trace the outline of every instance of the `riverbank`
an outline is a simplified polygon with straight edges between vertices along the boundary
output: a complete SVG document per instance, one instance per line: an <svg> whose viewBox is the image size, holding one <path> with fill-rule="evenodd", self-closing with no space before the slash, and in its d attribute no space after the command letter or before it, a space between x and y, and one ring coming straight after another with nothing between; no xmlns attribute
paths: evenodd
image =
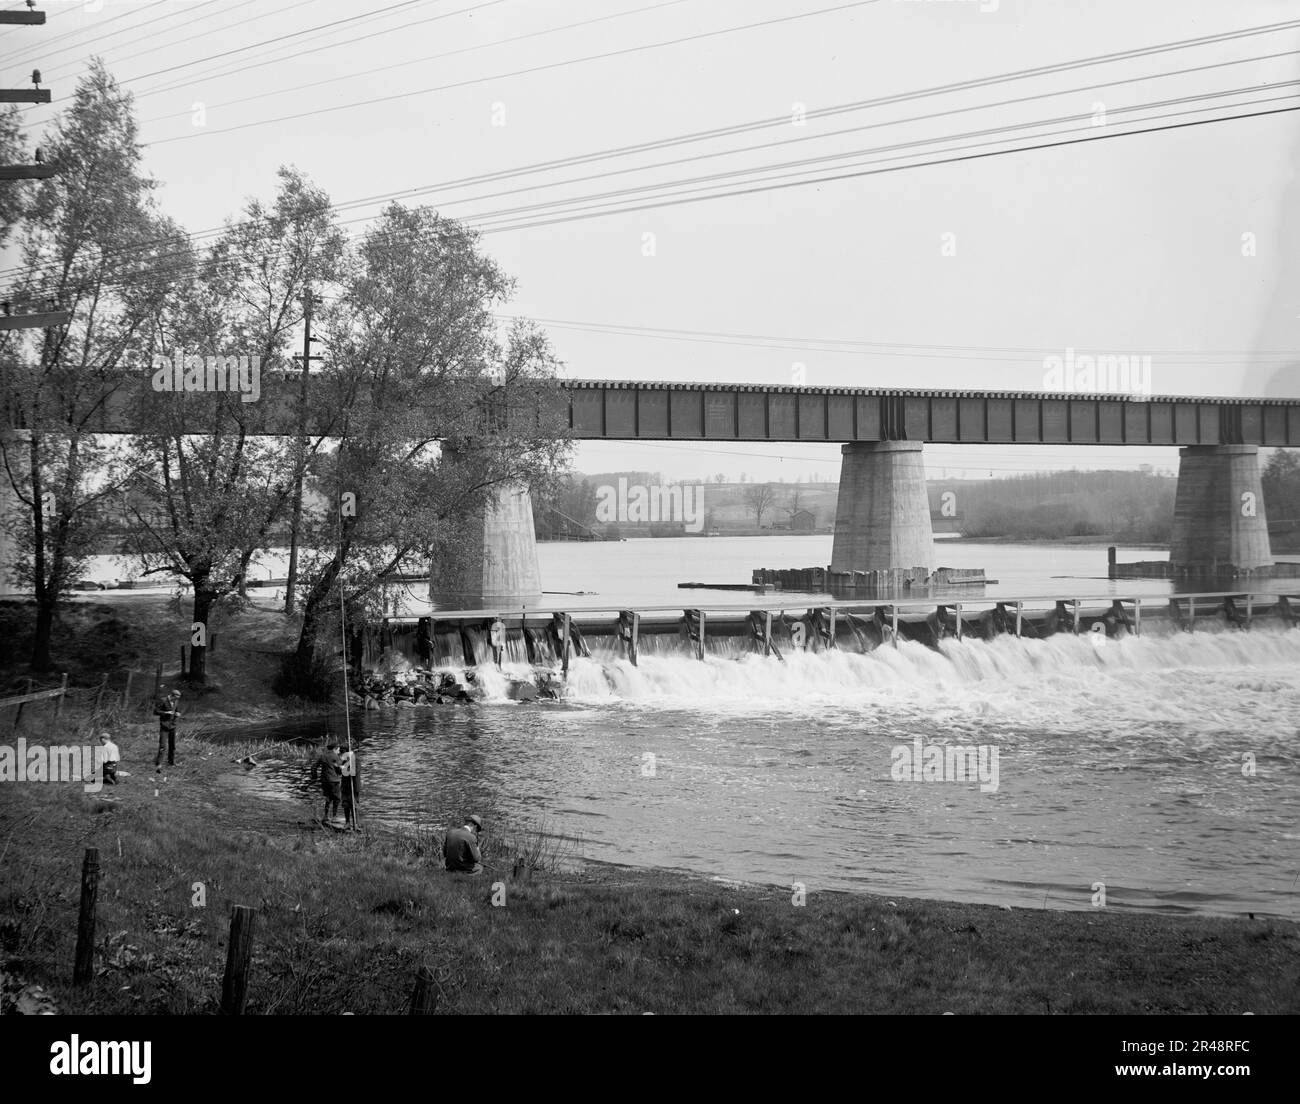
<svg viewBox="0 0 1300 1104"><path fill-rule="evenodd" d="M153 730L139 724L120 737L127 779L92 795L76 783L5 784L0 811L0 937L8 1000L39 991L63 1012L197 1014L217 1009L231 905L252 905L258 913L249 1013L398 1013L404 1011L418 967L427 963L438 982L438 1012L1297 1013L1300 1009L1300 929L1285 921L1019 909L816 891L722 883L678 873L549 861L548 850L526 826L488 823L485 877L454 876L440 869L440 835L434 827L342 834L310 827L306 810L252 795L238 785L240 749L182 734L176 767L153 773ZM80 867L87 846L100 850L97 977L89 987L72 988ZM308 759L283 745L274 753Z"/></svg>
<svg viewBox="0 0 1300 1104"><path fill-rule="evenodd" d="M34 603L20 599L0 599L0 697L24 692L29 677L38 689L58 686L66 673L70 690L65 716L74 725L98 710L115 721L143 721L152 716L151 708L159 664L162 669L162 685L182 691L181 715L189 724L223 727L322 715L320 704L281 697L272 689L282 658L297 642L298 619L286 617L271 594L249 598L235 613L228 607L211 619L206 684L192 686L181 674L181 653L191 638L191 603L164 594L112 591L73 596L60 608L52 636L52 670L44 676L33 676L28 667L35 619ZM13 717L0 715L0 726L8 727ZM52 705L42 705L41 714L52 713Z"/></svg>

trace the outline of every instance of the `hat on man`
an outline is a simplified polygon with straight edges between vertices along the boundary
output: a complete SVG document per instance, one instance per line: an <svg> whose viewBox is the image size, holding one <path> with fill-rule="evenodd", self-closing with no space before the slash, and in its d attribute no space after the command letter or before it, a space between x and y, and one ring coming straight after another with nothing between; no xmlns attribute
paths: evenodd
<svg viewBox="0 0 1300 1104"><path fill-rule="evenodd" d="M483 827L483 822L480 816L473 814L467 818L467 823L473 823L481 832Z"/></svg>

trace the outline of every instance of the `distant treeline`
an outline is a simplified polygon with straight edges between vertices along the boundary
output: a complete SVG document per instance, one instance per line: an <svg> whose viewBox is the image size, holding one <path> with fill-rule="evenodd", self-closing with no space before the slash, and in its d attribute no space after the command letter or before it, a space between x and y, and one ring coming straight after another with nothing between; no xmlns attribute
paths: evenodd
<svg viewBox="0 0 1300 1104"><path fill-rule="evenodd" d="M962 535L975 538L1043 539L1093 536L1131 543L1162 543L1168 540L1172 524L1177 478L1143 471L1070 471L1027 474L995 480L929 484L932 512L940 514L946 493L952 495L947 504L960 515Z"/></svg>
<svg viewBox="0 0 1300 1104"><path fill-rule="evenodd" d="M1177 477L1145 468L1139 471L1062 471L983 480L932 480L927 484L933 517L954 517L956 531L968 537L1032 540L1071 537L1093 537L1131 543L1163 544L1170 538L1177 485ZM791 529L826 533L833 528L838 484L823 482L781 483L730 483L717 476L694 484L703 486L704 532L711 533ZM649 486L666 483L657 472L617 472L573 475L548 494L534 497L535 522L539 538L562 539L616 535L597 516L598 488L617 485L620 478ZM1276 450L1270 454L1262 475L1265 506L1271 529L1300 533L1300 450ZM618 528L625 534L669 527L623 523Z"/></svg>

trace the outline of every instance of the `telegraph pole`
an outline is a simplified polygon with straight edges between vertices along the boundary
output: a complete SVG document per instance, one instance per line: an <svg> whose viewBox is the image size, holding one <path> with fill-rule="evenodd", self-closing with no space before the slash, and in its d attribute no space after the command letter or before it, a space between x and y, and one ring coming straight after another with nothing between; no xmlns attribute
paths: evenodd
<svg viewBox="0 0 1300 1104"><path fill-rule="evenodd" d="M33 308L32 304L16 304L18 311L13 310L14 305L5 301L0 319L0 330L51 328L67 324L71 317L70 312L59 310L55 303L47 303L44 310ZM58 174L56 166L43 163L38 148L35 158L36 163L29 165L0 165L0 181L12 181L51 178ZM0 103L51 103L50 90L40 88L41 78L39 70L32 70L32 89L0 89ZM46 24L45 12L34 10L34 0L27 0L28 11L0 10L0 25L23 25L40 26Z"/></svg>
<svg viewBox="0 0 1300 1104"><path fill-rule="evenodd" d="M304 322L304 334L302 352L296 359L301 359L301 373L298 436L296 441L295 480L290 537L290 545L286 592L285 613L291 616L295 611L298 549L302 512L304 472L306 453L306 431L308 378L311 362L322 358L311 355L311 345L314 340L311 335L313 299L311 286L307 284L303 294Z"/></svg>

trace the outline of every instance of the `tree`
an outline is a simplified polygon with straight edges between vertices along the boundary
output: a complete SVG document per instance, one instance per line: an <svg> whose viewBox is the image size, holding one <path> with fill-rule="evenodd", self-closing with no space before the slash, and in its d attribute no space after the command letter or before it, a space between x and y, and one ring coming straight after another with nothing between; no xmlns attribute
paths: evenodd
<svg viewBox="0 0 1300 1104"><path fill-rule="evenodd" d="M535 486L553 478L569 454L568 432L558 403L548 400L558 366L544 334L521 320L499 339L491 312L505 302L513 285L496 264L478 251L476 234L426 208L409 209L393 204L348 254L336 296L322 317L326 353L316 391L341 417L331 429L332 448L320 455L312 483L329 508L306 517L304 578L307 584L299 640L280 687L318 697L331 691L343 607L351 619L373 611L382 581L392 573L426 571L429 562L462 563L469 548L468 529L497 488L520 483Z"/></svg>
<svg viewBox="0 0 1300 1104"><path fill-rule="evenodd" d="M313 400L306 378L298 395L298 426L310 420L317 432L314 438L270 436L284 429L285 409L271 410L260 398L260 372L285 366L290 336L302 320L301 294L311 281L335 279L344 240L333 220L328 197L292 169L280 169L280 189L271 208L250 200L242 220L230 224L206 256L191 260L192 281L154 314L147 351L151 367L195 359L200 373L207 358L242 358L239 383L248 385L244 393L228 378L225 391L148 392L145 413L155 429L135 442L147 465L139 483L149 492L149 509L136 508L128 549L144 561L145 573L166 572L186 578L193 587L190 681L206 682L207 640L215 604L241 587L253 556L268 548L273 527L284 519L295 482L324 443L331 413Z"/></svg>
<svg viewBox="0 0 1300 1104"><path fill-rule="evenodd" d="M1262 490L1269 522L1300 522L1300 450L1277 449L1271 454L1261 476Z"/></svg>
<svg viewBox="0 0 1300 1104"><path fill-rule="evenodd" d="M785 509L789 518L793 520L794 516L803 508L802 503L802 493L803 489L797 482L792 491Z"/></svg>
<svg viewBox="0 0 1300 1104"><path fill-rule="evenodd" d="M744 503L755 512L755 528L762 528L762 519L765 512L774 504L774 491L772 485L767 483L759 484L755 483L748 486L744 493Z"/></svg>
<svg viewBox="0 0 1300 1104"><path fill-rule="evenodd" d="M26 142L21 127L21 114L17 104L10 104L0 114L0 164L19 164L29 161ZM13 181L0 184L0 247L4 244L14 226L22 217L29 199L31 189L27 182Z"/></svg>
<svg viewBox="0 0 1300 1104"><path fill-rule="evenodd" d="M120 90L98 58L93 60L66 113L57 119L45 144L59 174L38 184L24 209L21 240L22 270L14 299L56 303L73 315L68 325L44 331L8 331L0 348L5 378L5 402L22 433L0 438L1 478L7 478L25 510L10 522L19 556L13 573L36 594L36 619L31 665L38 670L49 669L55 612L79 575L102 524L100 506L127 478L130 458L94 437L95 422L131 375L126 365L148 318L169 294L178 277L169 255L178 230L156 213L149 194L156 184L143 174L130 96Z"/></svg>

